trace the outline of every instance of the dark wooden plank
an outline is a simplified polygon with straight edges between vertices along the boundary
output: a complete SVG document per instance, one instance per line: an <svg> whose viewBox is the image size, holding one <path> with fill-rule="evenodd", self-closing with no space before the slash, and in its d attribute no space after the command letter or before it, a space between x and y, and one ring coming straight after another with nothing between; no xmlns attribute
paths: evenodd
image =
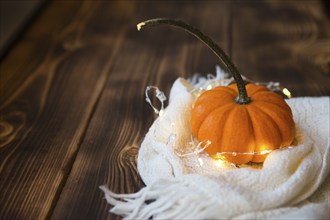
<svg viewBox="0 0 330 220"><path fill-rule="evenodd" d="M132 13L135 15L123 25L132 26L125 37L123 46L116 57L104 92L94 114L68 180L57 204L52 219L121 219L108 213L109 207L103 198L104 196L98 187L103 184L107 184L112 191L123 193L137 192L143 185L136 168L136 158L139 146L145 134L153 121L153 113L150 107L145 102L144 92L147 85L156 85L167 94L174 80L179 76L187 77L198 71L214 71L214 65L219 62L208 49L194 38L181 31L172 28L162 27L137 32L135 26L138 22L148 18L161 16L166 17L181 18L199 27L212 36L227 49L228 40L226 32L228 24L227 2L223 1L145 1L139 3ZM103 9L109 13L98 15L95 19L102 21L106 17L111 17L110 10L111 4L104 2ZM215 22L209 22L213 18L214 14L218 14L219 20ZM114 30L110 35L116 34ZM135 3L126 2L130 5Z"/></svg>
<svg viewBox="0 0 330 220"><path fill-rule="evenodd" d="M245 1L232 1L233 21L232 44L233 58L238 67L244 75L257 81L279 81L284 86L290 89L294 96L317 96L330 94L330 75L329 71L330 63L329 59L330 53L330 37L329 20L326 14L321 1L307 0L297 0L283 1L275 0L267 1L249 0Z"/></svg>
<svg viewBox="0 0 330 220"><path fill-rule="evenodd" d="M19 36L27 27L30 22L38 15L38 12L41 8L45 0L31 0L29 1L0 1L0 59L5 53Z"/></svg>
<svg viewBox="0 0 330 220"><path fill-rule="evenodd" d="M111 38L103 38L104 34L95 30L90 33L85 32L85 26L95 26L90 19L96 12L99 2L82 1L55 1L49 4L41 16L12 51L8 55L1 64L0 139L1 137L0 160L0 219L45 219L50 215L70 171L94 109L103 89L111 67L111 61L120 47L125 30L121 25L120 21L112 25L111 29L116 29L116 35Z"/></svg>

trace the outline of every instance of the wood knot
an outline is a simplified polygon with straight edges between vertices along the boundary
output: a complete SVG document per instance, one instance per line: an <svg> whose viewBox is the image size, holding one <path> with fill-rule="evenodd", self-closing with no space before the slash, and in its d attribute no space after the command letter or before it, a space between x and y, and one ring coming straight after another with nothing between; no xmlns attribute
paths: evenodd
<svg viewBox="0 0 330 220"><path fill-rule="evenodd" d="M14 111L16 112L11 112L6 115L3 115L0 120L0 149L8 144L13 140L14 140L20 130L23 128L26 121L26 116L24 112Z"/></svg>

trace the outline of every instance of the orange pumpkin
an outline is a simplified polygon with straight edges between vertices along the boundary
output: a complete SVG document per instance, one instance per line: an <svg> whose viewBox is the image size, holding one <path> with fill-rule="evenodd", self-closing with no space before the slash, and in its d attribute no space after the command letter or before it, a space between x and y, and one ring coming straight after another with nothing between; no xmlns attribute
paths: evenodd
<svg viewBox="0 0 330 220"><path fill-rule="evenodd" d="M195 102L192 112L191 120L192 132L199 141L208 140L212 143L205 149L208 154L214 158L224 157L230 162L237 164L241 164L249 162L263 162L268 154L267 150L273 150L291 144L294 136L294 123L290 108L280 95L270 91L266 87L253 84L248 84L246 88L251 100L248 104L239 104L235 102L235 98L239 95L235 84L227 87L217 87L201 94Z"/></svg>
<svg viewBox="0 0 330 220"><path fill-rule="evenodd" d="M161 24L171 25L182 29L192 34L208 46L220 59L232 75L236 83L227 87L218 87L201 94L196 101L192 110L191 123L192 131L196 138L202 142L208 140L212 143L206 148L206 152L211 156L215 158L224 158L233 163L237 164L241 164L249 162L263 162L269 151L291 144L293 140L295 127L291 110L282 97L270 91L265 87L252 84L245 85L243 80L237 69L224 52L213 40L196 28L181 21L163 18L158 18L142 22L137 25L138 30L148 26L155 26Z"/></svg>

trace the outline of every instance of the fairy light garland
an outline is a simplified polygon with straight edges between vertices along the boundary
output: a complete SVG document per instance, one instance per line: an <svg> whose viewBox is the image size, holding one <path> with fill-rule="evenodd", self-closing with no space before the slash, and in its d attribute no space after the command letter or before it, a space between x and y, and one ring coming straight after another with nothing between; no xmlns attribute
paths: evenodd
<svg viewBox="0 0 330 220"><path fill-rule="evenodd" d="M145 92L146 99L145 97L145 99L153 109L155 113L159 115L160 116L162 116L164 111L164 102L166 101L166 97L164 93L160 90L159 89L158 87L154 86L147 86ZM156 98L158 99L161 104L161 107L159 111L154 105L153 105L149 96L149 91L151 90L155 90L156 94Z"/></svg>
<svg viewBox="0 0 330 220"><path fill-rule="evenodd" d="M197 163L200 167L204 166L204 159L212 159L214 162L216 167L238 167L224 159L224 155L231 155L235 156L240 155L262 155L271 153L276 150L263 150L259 152L218 152L217 155L218 159L214 159L208 156L208 155L205 151L206 148L210 146L211 142L210 140L206 140L199 142L193 137L191 137L191 141L183 148L177 148L176 145L177 134L175 132L171 132L167 140L167 146L174 148L174 152L180 157L197 156ZM190 84L195 86L186 89L196 98L203 92L214 88L218 86L227 86L235 80L231 77L218 66L216 66L216 75L207 74L207 78L199 77L196 75L189 80ZM154 86L147 86L145 92L146 100L160 119L164 116L164 110L165 112L164 104L166 97L162 91L158 87ZM281 88L279 82L255 82L246 78L247 77L242 76L243 80L247 82L265 86L269 89L275 92L280 92L287 98L291 98L292 96L290 91L286 88ZM155 90L155 96L161 104L160 109L157 109L152 103L149 94L151 90ZM171 129L174 131L175 123L170 121ZM278 148L280 149L290 149L293 147L288 147Z"/></svg>

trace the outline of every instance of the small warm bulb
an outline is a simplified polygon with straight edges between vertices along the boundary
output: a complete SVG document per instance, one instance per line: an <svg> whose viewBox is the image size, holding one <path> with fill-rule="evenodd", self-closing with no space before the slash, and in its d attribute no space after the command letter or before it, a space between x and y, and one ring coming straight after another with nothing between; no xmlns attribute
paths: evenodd
<svg viewBox="0 0 330 220"><path fill-rule="evenodd" d="M284 94L289 98L291 98L291 93L287 88L283 88L282 90L283 94Z"/></svg>
<svg viewBox="0 0 330 220"><path fill-rule="evenodd" d="M217 167L223 167L224 165L224 161L221 159L217 159L215 163Z"/></svg>
<svg viewBox="0 0 330 220"><path fill-rule="evenodd" d="M200 158L198 158L198 161L201 167L203 167L203 160Z"/></svg>
<svg viewBox="0 0 330 220"><path fill-rule="evenodd" d="M263 145L259 148L260 150L261 151L257 152L258 155L262 155L270 153L272 150L269 150L269 146L267 145Z"/></svg>
<svg viewBox="0 0 330 220"><path fill-rule="evenodd" d="M258 153L261 155L263 155L271 152L271 150L263 150Z"/></svg>
<svg viewBox="0 0 330 220"><path fill-rule="evenodd" d="M158 113L161 118L164 114L164 110L162 108Z"/></svg>
<svg viewBox="0 0 330 220"><path fill-rule="evenodd" d="M206 89L207 90L211 90L212 89L212 85L210 84L209 84Z"/></svg>

